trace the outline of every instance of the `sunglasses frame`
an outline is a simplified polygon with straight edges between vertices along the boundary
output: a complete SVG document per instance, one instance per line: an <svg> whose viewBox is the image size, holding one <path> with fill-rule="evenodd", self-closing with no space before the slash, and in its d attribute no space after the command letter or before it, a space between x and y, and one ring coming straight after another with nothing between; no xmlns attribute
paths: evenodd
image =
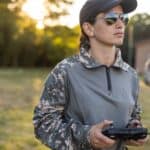
<svg viewBox="0 0 150 150"><path fill-rule="evenodd" d="M123 13L119 14L114 12L108 12L110 13L106 13L104 17L97 17L95 21L101 19L103 19L107 25L111 26L111 25L115 24L118 20L119 19L125 24L123 25L127 25L129 20L128 15L129 14L125 14Z"/></svg>
<svg viewBox="0 0 150 150"><path fill-rule="evenodd" d="M116 23L119 18L126 26L128 24L129 18L128 20L128 15L126 14L120 14L112 12L107 13L104 17L104 19L107 24L108 25L112 25Z"/></svg>

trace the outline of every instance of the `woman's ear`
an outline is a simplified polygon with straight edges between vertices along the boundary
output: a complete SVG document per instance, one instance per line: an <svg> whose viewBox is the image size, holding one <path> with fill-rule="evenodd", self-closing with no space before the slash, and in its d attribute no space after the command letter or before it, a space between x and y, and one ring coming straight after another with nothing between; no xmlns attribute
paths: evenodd
<svg viewBox="0 0 150 150"><path fill-rule="evenodd" d="M88 22L84 22L82 26L82 28L85 34L89 37L93 37L94 35L94 30L93 26L89 23Z"/></svg>

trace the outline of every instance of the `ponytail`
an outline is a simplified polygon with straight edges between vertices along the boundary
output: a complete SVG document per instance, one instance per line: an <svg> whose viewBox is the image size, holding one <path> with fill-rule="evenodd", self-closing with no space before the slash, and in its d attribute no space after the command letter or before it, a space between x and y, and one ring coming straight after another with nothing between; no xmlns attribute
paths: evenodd
<svg viewBox="0 0 150 150"><path fill-rule="evenodd" d="M80 48L85 48L87 50L91 49L90 48L90 44L88 36L86 35L82 32L81 31L80 42L80 46L79 44Z"/></svg>

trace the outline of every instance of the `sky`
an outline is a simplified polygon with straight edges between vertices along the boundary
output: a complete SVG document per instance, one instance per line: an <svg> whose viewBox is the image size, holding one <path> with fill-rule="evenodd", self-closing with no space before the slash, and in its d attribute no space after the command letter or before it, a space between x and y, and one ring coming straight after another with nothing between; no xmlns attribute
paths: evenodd
<svg viewBox="0 0 150 150"><path fill-rule="evenodd" d="M44 17L44 14L47 13L44 8L43 3L44 0L27 0L27 1L23 7L23 11L24 11L31 17L36 20L37 20L37 26L40 28L42 28L42 21ZM74 0L73 6L72 4L68 9L69 15L61 18L59 22L64 25L66 25L70 27L72 27L78 24L79 22L79 12L81 8L85 2L87 0ZM150 15L150 9L149 0L137 0L138 2L138 6L136 10L132 13L129 15L134 15L136 13L149 13Z"/></svg>

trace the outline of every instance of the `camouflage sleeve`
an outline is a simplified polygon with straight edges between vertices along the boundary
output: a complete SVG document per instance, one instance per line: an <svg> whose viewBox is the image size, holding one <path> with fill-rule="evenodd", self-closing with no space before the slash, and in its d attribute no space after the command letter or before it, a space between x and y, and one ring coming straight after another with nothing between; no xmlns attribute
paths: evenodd
<svg viewBox="0 0 150 150"><path fill-rule="evenodd" d="M90 128L90 126L81 124L82 123L77 122L72 118L71 117L69 121L67 121L63 118L64 110L66 102L66 87L65 83L66 73L63 68L63 65L58 65L51 73L46 81L45 86L42 93L40 101L40 103L35 107L33 121L35 134L38 139L43 143L52 149L57 150L61 150L90 149L90 145L88 142L87 138L87 134Z"/></svg>
<svg viewBox="0 0 150 150"><path fill-rule="evenodd" d="M137 74L136 75L134 82L134 86L133 91L134 89L133 96L135 101L135 105L131 116L131 120L135 119L140 120L141 120L141 107L139 103L138 96L139 98L139 82Z"/></svg>

